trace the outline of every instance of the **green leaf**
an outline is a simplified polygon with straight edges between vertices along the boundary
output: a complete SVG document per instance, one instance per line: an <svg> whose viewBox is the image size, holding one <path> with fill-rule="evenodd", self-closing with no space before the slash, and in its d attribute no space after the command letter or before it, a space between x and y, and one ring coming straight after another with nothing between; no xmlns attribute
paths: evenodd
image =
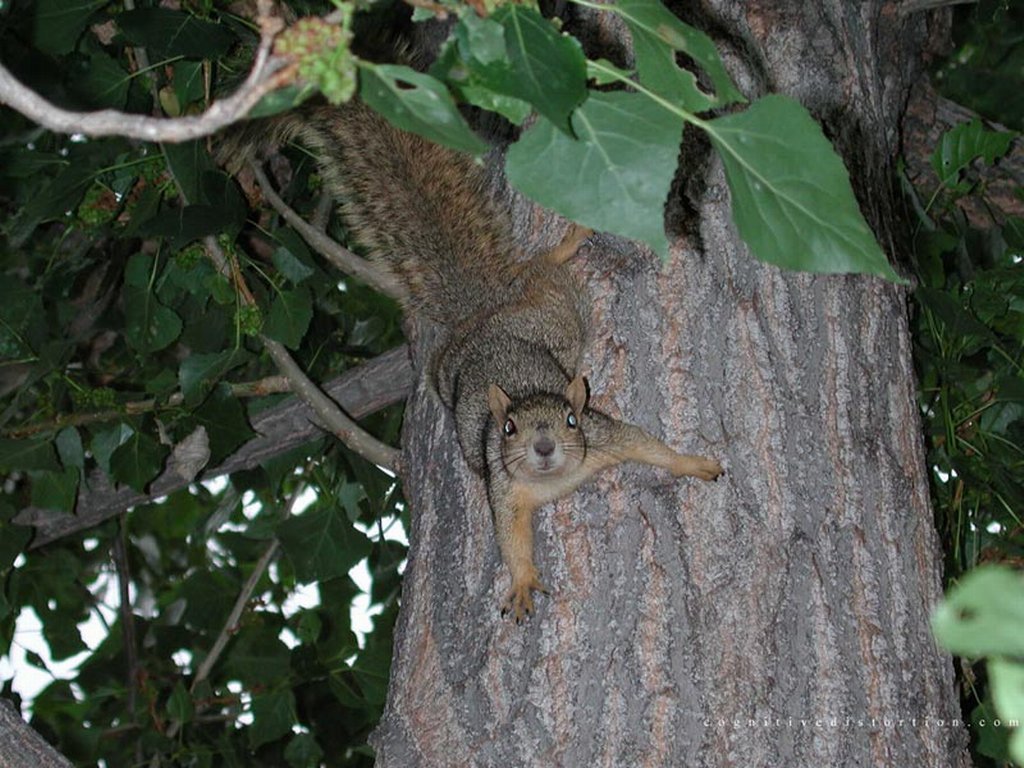
<svg viewBox="0 0 1024 768"><path fill-rule="evenodd" d="M317 610L307 609L300 613L295 631L296 635L303 644L314 644L320 636L322 629L323 623ZM2 563L0 563L0 568L3 568Z"/></svg>
<svg viewBox="0 0 1024 768"><path fill-rule="evenodd" d="M135 431L130 426L124 423L119 423L114 427L94 433L90 445L90 450L98 465L108 476L112 476L110 465L110 458L116 449L127 441Z"/></svg>
<svg viewBox="0 0 1024 768"><path fill-rule="evenodd" d="M69 513L73 511L77 495L80 473L77 469L70 467L61 471L51 472L32 472L31 504L35 507Z"/></svg>
<svg viewBox="0 0 1024 768"><path fill-rule="evenodd" d="M26 526L16 525L11 522L18 510L5 502L0 502L0 574L8 569L27 545L32 536L32 529ZM0 601L2 601L4 590L0 589ZM2 649L2 641L0 641L0 649Z"/></svg>
<svg viewBox="0 0 1024 768"><path fill-rule="evenodd" d="M541 119L507 152L506 171L510 182L528 197L576 221L595 228L644 241L661 255L667 254L663 208L676 167L682 120L642 95L622 92L595 93L573 114L572 127L579 140L575 141L559 131L548 121Z"/></svg>
<svg viewBox="0 0 1024 768"><path fill-rule="evenodd" d="M57 456L50 441L43 438L31 438L18 440L12 439L0 438L0 470L6 471L21 470L31 470L56 471L60 469L57 460Z"/></svg>
<svg viewBox="0 0 1024 768"><path fill-rule="evenodd" d="M178 57L202 59L213 59L227 52L238 39L228 26L203 20L185 12L156 7L152 8L140 8L122 12L116 17L118 25L128 40L136 45L147 48L149 54L154 60Z"/></svg>
<svg viewBox="0 0 1024 768"><path fill-rule="evenodd" d="M284 756L290 768L318 768L321 764L324 752L311 733L299 733L292 738L284 752Z"/></svg>
<svg viewBox="0 0 1024 768"><path fill-rule="evenodd" d="M11 361L33 357L33 345L32 336L42 330L37 319L46 315L40 296L12 275L8 275L4 281L0 282L0 360Z"/></svg>
<svg viewBox="0 0 1024 768"><path fill-rule="evenodd" d="M79 160L68 165L38 194L27 203L10 226L10 240L14 247L21 247L32 234L40 223L62 217L78 205L86 191L93 183L94 173L87 161Z"/></svg>
<svg viewBox="0 0 1024 768"><path fill-rule="evenodd" d="M107 4L108 0L37 0L35 7L35 15L33 27L33 42L43 52L55 55L68 53L72 50L90 18L95 11Z"/></svg>
<svg viewBox="0 0 1024 768"><path fill-rule="evenodd" d="M789 269L828 273L871 273L896 282L901 281L888 262L861 213L842 162L816 122L799 103L787 97L772 95L760 99L743 112L701 123L722 158L732 198L734 219L740 234L758 259Z"/></svg>
<svg viewBox="0 0 1024 768"><path fill-rule="evenodd" d="M247 117L252 119L271 116L292 109L316 94L316 89L309 87L301 87L297 85L289 85L272 91L264 95L249 112Z"/></svg>
<svg viewBox="0 0 1024 768"><path fill-rule="evenodd" d="M167 713L172 720L182 724L190 722L194 714L194 706L191 696L180 679L175 685L167 702Z"/></svg>
<svg viewBox="0 0 1024 768"><path fill-rule="evenodd" d="M309 326L313 313L310 292L304 287L298 287L292 290L280 292L271 307L263 330L266 335L292 349L298 348Z"/></svg>
<svg viewBox="0 0 1024 768"><path fill-rule="evenodd" d="M247 362L251 355L240 347L210 354L192 354L181 363L178 376L181 389L186 405L195 405L204 400L215 384L229 371Z"/></svg>
<svg viewBox="0 0 1024 768"><path fill-rule="evenodd" d="M624 70L616 66L604 58L594 61L587 59L587 76L588 80L592 80L598 85L607 85L612 83L628 81L632 76L634 72L628 70Z"/></svg>
<svg viewBox="0 0 1024 768"><path fill-rule="evenodd" d="M279 526L278 535L283 548L291 560L299 581L306 583L344 575L370 552L370 542L365 536L353 527L341 510L333 508L310 509L302 514L291 517Z"/></svg>
<svg viewBox="0 0 1024 768"><path fill-rule="evenodd" d="M131 78L117 60L105 53L96 46L82 62L70 84L76 95L86 101L91 108L122 109L125 105Z"/></svg>
<svg viewBox="0 0 1024 768"><path fill-rule="evenodd" d="M936 608L932 617L933 630L940 642L953 653L970 657L998 655L1024 656L1024 578L1018 573L1008 568L996 566L981 566L969 572L947 595L945 601Z"/></svg>
<svg viewBox="0 0 1024 768"><path fill-rule="evenodd" d="M139 228L139 233L146 236L167 238L167 246L171 251L175 251L200 238L226 231L228 222L222 210L214 206L197 204L165 210L154 216Z"/></svg>
<svg viewBox="0 0 1024 768"><path fill-rule="evenodd" d="M153 281L152 277L155 264L151 256L139 252L130 258L125 269L125 286L123 294L125 321L125 340L140 354L150 354L166 347L179 337L183 326L181 319L174 311L160 303L154 290L150 287Z"/></svg>
<svg viewBox="0 0 1024 768"><path fill-rule="evenodd" d="M961 124L944 133L932 156L931 163L934 170L943 185L950 186L954 185L960 173L976 158L981 157L987 165L991 165L1008 151L1010 145L1017 134L1010 132L991 131L983 127L979 119L975 118L969 122Z"/></svg>
<svg viewBox="0 0 1024 768"><path fill-rule="evenodd" d="M493 91L476 72L470 70L460 56L458 45L448 45L430 70L430 74L445 81L459 98L469 104L500 114L515 124L521 124L532 111L532 107L528 102ZM504 50L504 34L501 26L488 19L483 21L494 25L501 35L502 50Z"/></svg>
<svg viewBox="0 0 1024 768"><path fill-rule="evenodd" d="M265 744L275 741L290 732L297 719L294 694L289 688L264 694L254 696L252 702L253 724L248 730L250 748L254 750Z"/></svg>
<svg viewBox="0 0 1024 768"><path fill-rule="evenodd" d="M987 666L993 703L997 712L1004 722L1010 721L1020 723L1024 722L1024 663L1007 659L993 658L988 661ZM1009 739L1009 754L1019 765L1024 765L1024 726L1018 725Z"/></svg>
<svg viewBox="0 0 1024 768"><path fill-rule="evenodd" d="M247 626L240 631L237 640L226 657L226 665L228 674L236 677L248 686L259 685L270 685L278 683L287 678L290 667L290 651L278 637L278 632L273 627L262 625Z"/></svg>
<svg viewBox="0 0 1024 768"><path fill-rule="evenodd" d="M168 447L160 444L152 438L136 430L130 438L113 452L110 458L111 474L115 481L126 484L143 494L148 483L158 475L163 468L165 459L169 451Z"/></svg>
<svg viewBox="0 0 1024 768"><path fill-rule="evenodd" d="M185 601L185 609L181 618L184 625L191 631L198 631L204 633L216 633L223 626L224 618L230 611L241 585L235 576L220 570L211 572L203 570L197 571L186 577L180 588L180 595Z"/></svg>
<svg viewBox="0 0 1024 768"><path fill-rule="evenodd" d="M185 107L194 102L200 101L205 96L204 77L204 63L199 61L180 61L174 66L173 81L174 92L181 107Z"/></svg>
<svg viewBox="0 0 1024 768"><path fill-rule="evenodd" d="M63 466L67 468L73 468L84 471L85 461L84 448L78 431L74 426L69 426L59 432L54 441Z"/></svg>
<svg viewBox="0 0 1024 768"><path fill-rule="evenodd" d="M160 147L169 169L182 189L186 204L196 204L209 203L210 201L203 198L203 186L202 181L204 174L219 171L208 154L204 141L197 140L173 144L169 143L160 144Z"/></svg>
<svg viewBox="0 0 1024 768"><path fill-rule="evenodd" d="M209 437L210 459L209 466L216 466L236 448L256 436L246 418L245 413L238 399L228 394L217 391L195 413L196 421L205 427Z"/></svg>
<svg viewBox="0 0 1024 768"><path fill-rule="evenodd" d="M730 78L712 41L706 34L681 21L658 0L621 0L611 9L623 18L633 39L639 81L646 88L692 112L698 112L745 100ZM676 65L676 51L684 53L702 67L709 77L715 93L708 93L700 88L695 74Z"/></svg>
<svg viewBox="0 0 1024 768"><path fill-rule="evenodd" d="M315 273L315 269L296 256L285 247L279 247L274 252L271 258L276 268L288 279L297 285Z"/></svg>
<svg viewBox="0 0 1024 768"><path fill-rule="evenodd" d="M490 17L503 27L508 64L498 59L490 47L476 42L471 51L479 57L482 47L493 63L471 58L470 67L481 83L494 91L532 104L538 112L563 131L570 131L569 115L586 97L586 64L580 45L574 38L561 34L533 8L515 4L503 6Z"/></svg>
<svg viewBox="0 0 1024 768"><path fill-rule="evenodd" d="M388 650L368 645L359 654L352 668L353 673L366 700L372 704L382 706L385 702L390 669L391 655Z"/></svg>
<svg viewBox="0 0 1024 768"><path fill-rule="evenodd" d="M487 150L487 145L474 134L458 111L449 93L441 82L430 76L400 65L380 65L360 60L360 95L367 104L399 128L415 133L435 142L478 156Z"/></svg>

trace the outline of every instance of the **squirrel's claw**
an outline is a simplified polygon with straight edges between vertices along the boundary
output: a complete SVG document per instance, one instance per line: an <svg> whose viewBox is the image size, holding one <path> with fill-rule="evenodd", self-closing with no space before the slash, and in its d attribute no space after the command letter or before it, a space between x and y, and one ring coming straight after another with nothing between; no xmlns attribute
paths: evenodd
<svg viewBox="0 0 1024 768"><path fill-rule="evenodd" d="M534 612L534 606L531 591L537 591L550 596L550 590L535 577L526 580L514 584L506 596L501 609L501 615L504 617L512 614L517 624L521 624L527 616Z"/></svg>

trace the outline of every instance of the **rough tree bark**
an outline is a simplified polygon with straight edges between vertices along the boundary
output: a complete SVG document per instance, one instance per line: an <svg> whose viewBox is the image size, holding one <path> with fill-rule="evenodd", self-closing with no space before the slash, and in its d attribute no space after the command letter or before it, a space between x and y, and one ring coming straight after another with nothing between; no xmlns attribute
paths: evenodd
<svg viewBox="0 0 1024 768"><path fill-rule="evenodd" d="M624 467L536 516L538 566L554 593L524 627L499 618L498 605L508 582L495 546L482 483L470 474L459 455L451 418L422 383L408 403L404 436L412 540L386 714L374 738L379 766L959 766L969 764L949 657L938 649L929 631L928 612L941 595L939 545L932 521L915 394L905 290L872 278L796 275L756 263L736 236L721 166L692 132L686 132L681 176L668 208L674 243L668 264L627 242L599 235L575 263L594 294L594 339L587 362L596 406L640 424L680 449L723 459L728 474L715 485L673 480L654 470ZM900 121L911 90L923 75L923 52L947 31L948 16L902 15L891 1L707 0L674 9L726 47L729 65L749 97L777 90L797 97L820 119L850 168L855 187L886 250L893 253L901 216L892 191ZM612 16L581 12L571 26L599 53L628 64L628 38ZM516 199L517 232L534 245L554 242L562 225ZM426 334L414 345L421 365L432 341Z"/></svg>

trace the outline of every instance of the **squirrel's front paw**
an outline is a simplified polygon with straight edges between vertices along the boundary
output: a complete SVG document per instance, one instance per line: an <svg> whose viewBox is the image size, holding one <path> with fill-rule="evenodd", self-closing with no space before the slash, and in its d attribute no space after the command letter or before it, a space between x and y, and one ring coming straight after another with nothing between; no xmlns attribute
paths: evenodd
<svg viewBox="0 0 1024 768"><path fill-rule="evenodd" d="M717 460L698 456L685 456L679 455L676 464L671 470L676 477L685 476L692 476L707 481L714 481L725 472Z"/></svg>
<svg viewBox="0 0 1024 768"><path fill-rule="evenodd" d="M702 465L696 476L702 480L711 481L715 480L725 472L717 460L704 458L702 461Z"/></svg>
<svg viewBox="0 0 1024 768"><path fill-rule="evenodd" d="M505 616L511 613L514 617L517 624L521 623L525 617L533 612L532 591L538 591L550 595L549 591L535 575L518 582L514 582L502 605L501 614Z"/></svg>

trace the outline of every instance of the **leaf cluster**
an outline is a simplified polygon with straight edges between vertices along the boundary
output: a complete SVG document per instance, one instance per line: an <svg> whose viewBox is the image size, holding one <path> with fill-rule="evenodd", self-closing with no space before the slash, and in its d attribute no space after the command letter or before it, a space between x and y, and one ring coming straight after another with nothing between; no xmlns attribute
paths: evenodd
<svg viewBox="0 0 1024 768"><path fill-rule="evenodd" d="M1024 713L1024 666L1012 659L1021 655L1020 643L1000 639L1024 637L1022 615L1015 603L1024 592L1018 571L1024 566L1024 307L1024 220L1010 216L984 227L969 220L960 204L985 199L986 189L977 170L997 163L1007 152L1016 134L987 129L976 119L947 131L933 152L931 165L939 184L928 201L913 197L918 223L913 247L919 284L914 294L915 359L921 386L921 402L936 519L947 550L947 575L959 582L933 617L936 635L951 651L971 657L992 656L985 668L968 677L968 697L979 759L1024 763L1024 732L992 727L993 720L1011 721Z"/></svg>
<svg viewBox="0 0 1024 768"><path fill-rule="evenodd" d="M401 338L397 308L365 287L325 271L299 236L275 215L253 216L242 189L211 162L206 141L165 146L49 134L6 109L0 121L0 501L0 655L22 658L44 678L57 662L77 662L72 680L56 679L31 700L32 725L78 764L136 765L160 754L170 764L369 765L373 759L364 741L383 708L404 544L393 536L405 511L393 479L333 442L318 441L215 484L198 484L39 550L28 550L30 530L12 521L27 508L43 515L71 515L82 495L107 486L143 490L177 460L177 448L199 435L198 468L216 466L254 436L251 417L279 403L283 395L261 395L260 381L277 371L263 353L257 333L282 342L314 379L324 380L395 346ZM38 1L8 3L0 11L0 58L22 81L62 107L83 110L107 108L181 115L199 112L244 75L257 36L249 22L230 13L225 4L191 3L177 11L156 3ZM308 158L299 155L284 185L295 206L309 217L319 202L319 183ZM208 258L201 239L216 237L257 300L249 307ZM367 429L395 444L402 414L393 408L366 420ZM237 627L224 630L229 613L252 574L259 576ZM43 627L41 648L17 631L31 612ZM371 607L373 631L352 627L353 601ZM197 673L220 639L228 642L204 678ZM358 564L372 574L371 586L357 586L348 573ZM301 493L303 511L288 516L289 501ZM272 545L271 567L255 571ZM10 680L1 693L17 697ZM330 233L344 236L332 219Z"/></svg>

